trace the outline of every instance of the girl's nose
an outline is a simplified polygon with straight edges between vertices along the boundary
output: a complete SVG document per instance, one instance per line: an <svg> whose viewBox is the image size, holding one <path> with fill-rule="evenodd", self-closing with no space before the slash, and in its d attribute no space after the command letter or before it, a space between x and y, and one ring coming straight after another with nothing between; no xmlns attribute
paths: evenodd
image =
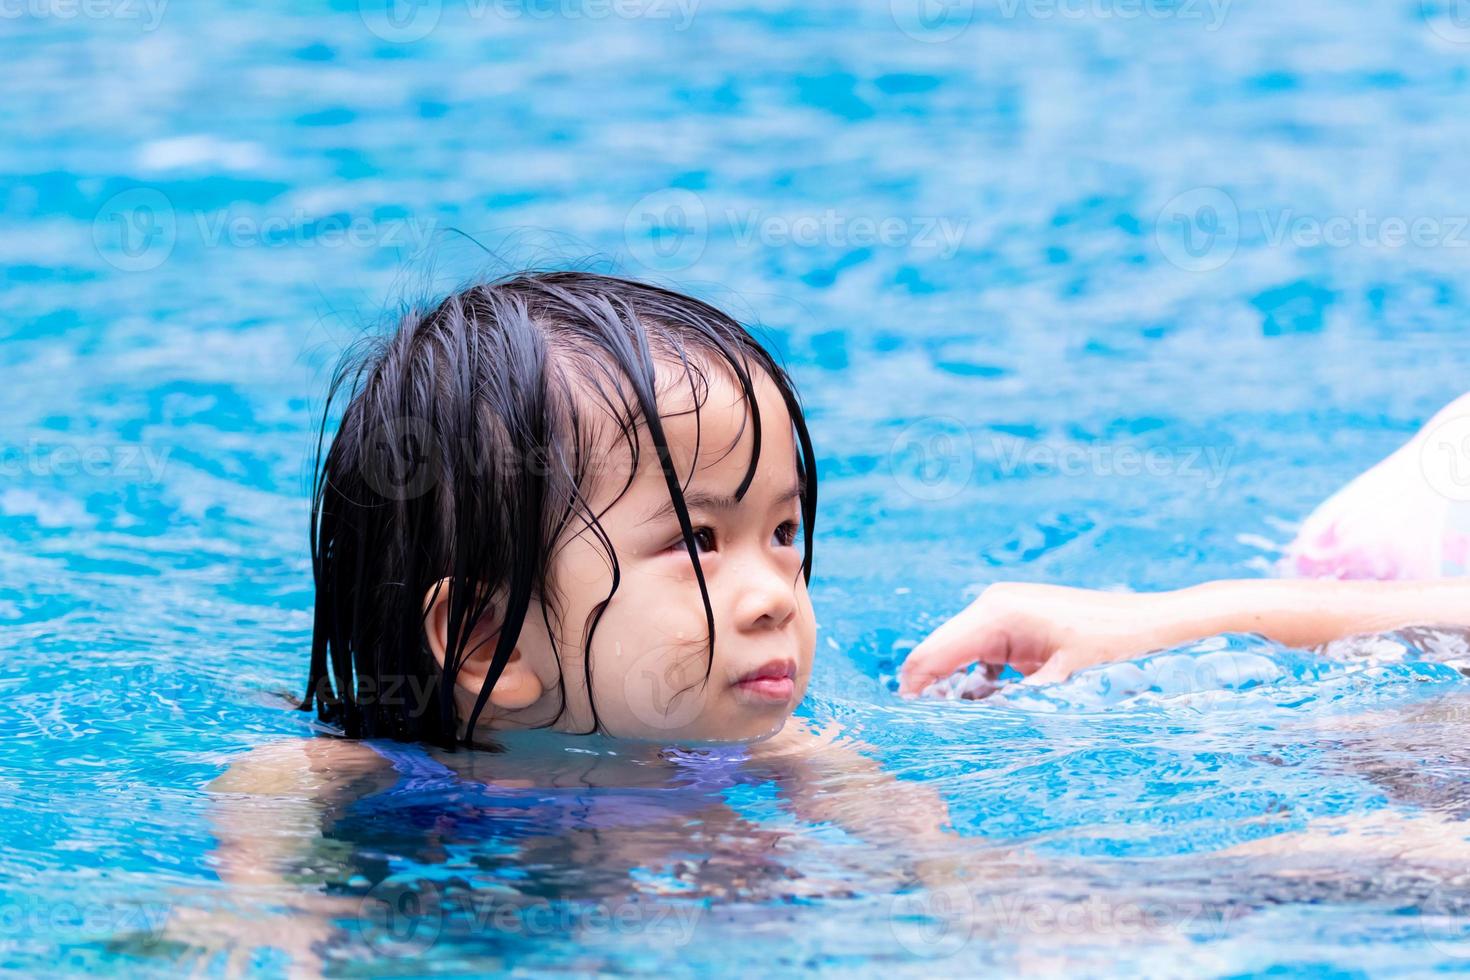
<svg viewBox="0 0 1470 980"><path fill-rule="evenodd" d="M792 621L797 609L795 582L788 580L782 570L752 562L744 571L738 608L738 620L742 629L752 631L780 630Z"/></svg>

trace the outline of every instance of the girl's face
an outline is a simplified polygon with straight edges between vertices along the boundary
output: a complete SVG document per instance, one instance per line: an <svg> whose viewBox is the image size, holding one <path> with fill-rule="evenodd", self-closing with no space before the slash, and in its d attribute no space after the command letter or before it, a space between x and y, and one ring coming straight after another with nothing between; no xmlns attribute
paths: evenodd
<svg viewBox="0 0 1470 980"><path fill-rule="evenodd" d="M590 691L582 657L591 617L612 588L613 569L594 530L575 525L554 551L551 578L560 599L552 623L558 642L553 653L540 608L530 610L519 647L547 694L522 717L558 707L557 681L565 688L566 710L555 728L586 732L593 724L592 705L602 730L615 737L664 741L749 741L776 733L805 694L815 648L815 622L802 567L802 534L795 445L790 416L774 383L761 371L751 375L760 413L762 438L757 469L744 498L732 499L748 468L755 431L739 388L725 370L709 370L709 394L697 414L687 383L661 384L660 412L673 463L684 493L715 622L715 643L711 663L706 615L694 569L646 426L639 426L640 465L627 492L614 503L632 460L625 444L614 448L594 475L590 506L618 559L618 588L592 632Z"/></svg>

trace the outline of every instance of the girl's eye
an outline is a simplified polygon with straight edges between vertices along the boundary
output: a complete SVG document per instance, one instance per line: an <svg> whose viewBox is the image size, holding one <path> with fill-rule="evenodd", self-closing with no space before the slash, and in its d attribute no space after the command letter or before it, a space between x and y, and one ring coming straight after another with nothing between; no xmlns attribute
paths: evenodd
<svg viewBox="0 0 1470 980"><path fill-rule="evenodd" d="M695 527L693 531L693 537L697 550L702 553L716 550L716 539L714 529L707 527ZM681 537L671 545L669 550L687 552L685 541Z"/></svg>
<svg viewBox="0 0 1470 980"><path fill-rule="evenodd" d="M790 547L794 545L800 526L795 522L784 522L774 531L773 540L778 547Z"/></svg>

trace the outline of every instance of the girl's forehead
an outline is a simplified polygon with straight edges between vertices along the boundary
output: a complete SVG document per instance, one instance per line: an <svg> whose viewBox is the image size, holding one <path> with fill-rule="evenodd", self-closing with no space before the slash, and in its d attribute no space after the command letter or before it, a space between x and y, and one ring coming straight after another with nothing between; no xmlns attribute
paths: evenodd
<svg viewBox="0 0 1470 980"><path fill-rule="evenodd" d="M737 379L729 368L709 369L689 380L676 365L659 371L658 415L669 455L681 485L696 479L738 484L750 465L756 428L755 415ZM602 426L599 474L592 497L608 503L626 486L631 496L654 492L667 495L667 487L650 427L640 418L629 432L622 422ZM785 479L795 471L795 447L790 413L775 382L764 371L752 370L749 377L759 415L760 447L757 475ZM632 436L638 442L637 473L633 472Z"/></svg>
<svg viewBox="0 0 1470 980"><path fill-rule="evenodd" d="M686 384L675 389L670 398L659 400L659 416L670 451L680 475L687 477L697 463L697 474L733 466L743 473L750 462L759 419L760 455L764 469L794 452L791 417L778 387L763 371L749 374L754 399L747 398L737 379L727 369L708 373L707 386L693 393ZM658 460L646 425L640 432L646 452L654 456L648 461L656 468Z"/></svg>

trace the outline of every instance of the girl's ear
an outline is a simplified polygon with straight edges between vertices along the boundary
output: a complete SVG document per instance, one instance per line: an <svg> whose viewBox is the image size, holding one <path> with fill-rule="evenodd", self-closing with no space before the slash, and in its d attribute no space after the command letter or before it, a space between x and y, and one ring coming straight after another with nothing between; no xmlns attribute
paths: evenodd
<svg viewBox="0 0 1470 980"><path fill-rule="evenodd" d="M498 594L490 602L481 618L473 628L456 676L456 686L473 703L485 684L499 636L499 627L503 614L503 604ZM529 707L541 698L544 688L518 644L493 687L489 700L491 705L507 712ZM431 586L424 598L426 640L432 654L442 671L446 661L450 607L451 580L446 578Z"/></svg>

